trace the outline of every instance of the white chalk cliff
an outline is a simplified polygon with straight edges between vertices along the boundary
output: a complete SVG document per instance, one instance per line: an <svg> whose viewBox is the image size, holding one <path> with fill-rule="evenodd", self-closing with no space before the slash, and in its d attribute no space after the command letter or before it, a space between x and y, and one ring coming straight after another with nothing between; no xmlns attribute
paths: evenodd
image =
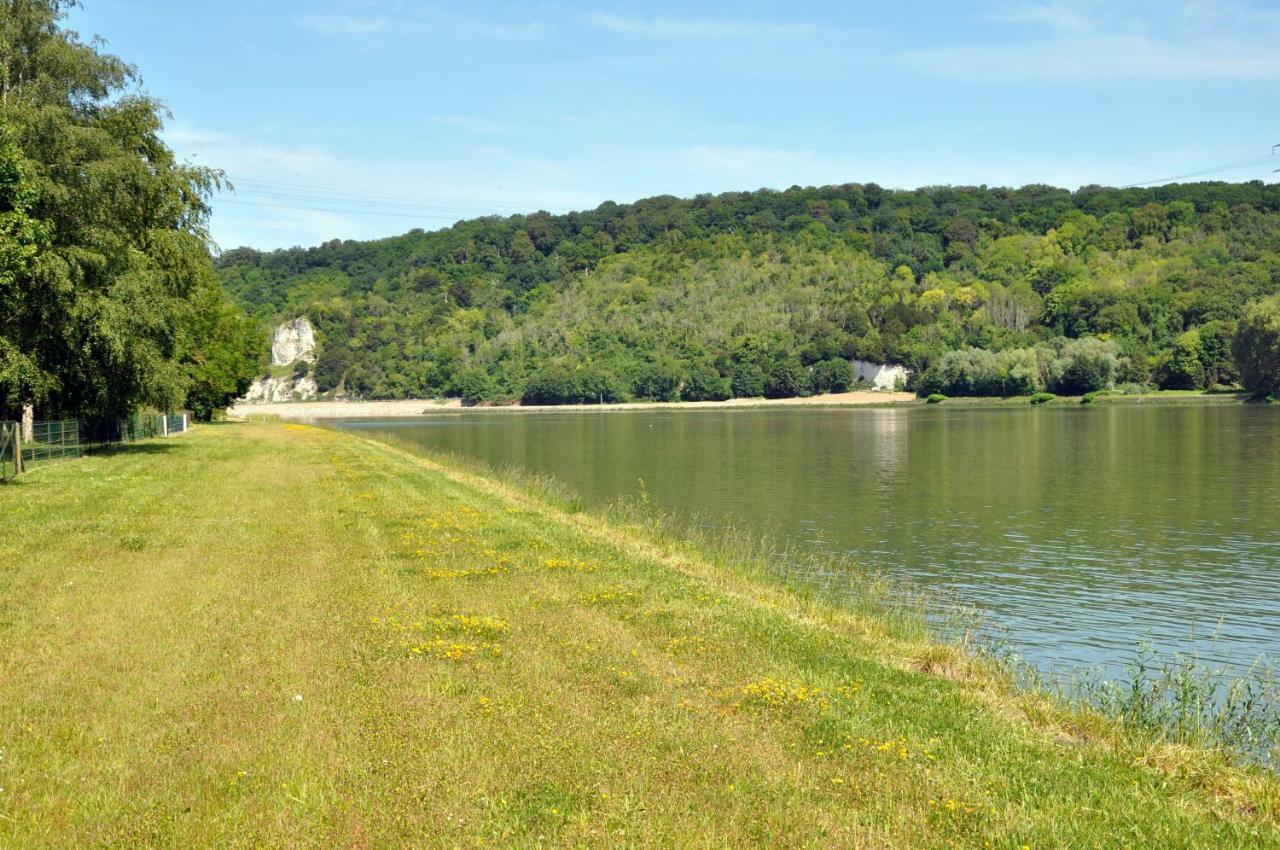
<svg viewBox="0 0 1280 850"><path fill-rule="evenodd" d="M262 376L251 385L242 401L246 403L259 403L310 400L317 398L318 387L309 367L316 362L314 328L306 317L299 317L275 327L271 347L271 360L272 374ZM294 366L292 371L281 371L288 366Z"/></svg>

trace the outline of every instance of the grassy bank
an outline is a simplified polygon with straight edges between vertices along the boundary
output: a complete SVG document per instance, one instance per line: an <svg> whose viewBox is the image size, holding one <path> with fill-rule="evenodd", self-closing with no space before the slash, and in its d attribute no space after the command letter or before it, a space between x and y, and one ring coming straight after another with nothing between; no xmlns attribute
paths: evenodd
<svg viewBox="0 0 1280 850"><path fill-rule="evenodd" d="M554 507L492 481L349 436L298 425L212 426L175 440L39 470L0 491L0 846L534 846L1144 847L1280 847L1280 789L1274 776L1232 767L1212 753L1145 741L1010 689L962 655L873 612L836 608L786 591L723 557Z"/></svg>

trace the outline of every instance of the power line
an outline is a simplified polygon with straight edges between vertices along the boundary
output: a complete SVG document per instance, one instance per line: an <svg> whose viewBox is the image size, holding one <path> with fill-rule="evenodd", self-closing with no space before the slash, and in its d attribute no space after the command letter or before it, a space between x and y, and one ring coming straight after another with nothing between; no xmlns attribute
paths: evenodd
<svg viewBox="0 0 1280 850"><path fill-rule="evenodd" d="M1245 160L1215 166L1197 171L1129 184L1119 187L1120 189L1135 188L1213 174L1226 171L1232 171L1255 166L1274 161L1270 154ZM1280 144L1272 148L1273 153Z"/></svg>
<svg viewBox="0 0 1280 850"><path fill-rule="evenodd" d="M252 206L262 209L284 209L308 212L332 213L347 215L391 217L421 220L425 219L452 222L458 221L460 217L453 215L439 215L427 213L411 213L371 210L365 209L348 209L312 206L302 206L244 199L226 198L215 203Z"/></svg>
<svg viewBox="0 0 1280 850"><path fill-rule="evenodd" d="M482 199L462 197L445 198L376 191L346 187L328 186L244 177L229 175L228 180L235 186L244 185L249 191L285 191L319 195L334 198L382 201L397 200L406 201L419 206L447 206L451 208L476 207L487 210L499 207L526 209L538 209L540 205L531 201Z"/></svg>

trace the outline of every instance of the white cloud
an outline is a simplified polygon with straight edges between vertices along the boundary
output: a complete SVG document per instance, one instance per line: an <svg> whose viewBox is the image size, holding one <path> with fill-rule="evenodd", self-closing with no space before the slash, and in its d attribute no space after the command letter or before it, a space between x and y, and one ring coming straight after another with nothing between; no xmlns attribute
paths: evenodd
<svg viewBox="0 0 1280 850"><path fill-rule="evenodd" d="M1070 32L1083 32L1094 28L1096 24L1093 19L1082 12L1082 4L1061 2L1060 0L1050 2L1020 5L994 15L993 19L999 22L1023 24L1043 25L1055 30Z"/></svg>
<svg viewBox="0 0 1280 850"><path fill-rule="evenodd" d="M805 22L792 22L739 18L711 17L661 17L645 18L629 17L597 11L589 16L589 22L599 28L622 34L655 37L718 39L782 38L810 36L834 32L841 28Z"/></svg>
<svg viewBox="0 0 1280 850"><path fill-rule="evenodd" d="M328 13L307 15L295 19L296 26L326 35L340 37L362 37L383 34L411 34L501 40L528 40L541 36L546 28L540 21L500 21L426 8L403 8L397 4L375 2L368 5L376 9L373 14Z"/></svg>
<svg viewBox="0 0 1280 850"><path fill-rule="evenodd" d="M905 52L898 57L903 64L915 70L952 79L1010 81L1032 79L1065 81L1128 78L1153 79L1253 78L1280 76L1280 56L1270 50L1251 50L1241 45L1161 41L1138 35L1099 35L1031 42L957 46Z"/></svg>
<svg viewBox="0 0 1280 850"><path fill-rule="evenodd" d="M343 35L352 36L367 35L384 31L391 23L390 19L384 16L365 16L333 14L304 16L297 19L297 24L303 28L327 35Z"/></svg>

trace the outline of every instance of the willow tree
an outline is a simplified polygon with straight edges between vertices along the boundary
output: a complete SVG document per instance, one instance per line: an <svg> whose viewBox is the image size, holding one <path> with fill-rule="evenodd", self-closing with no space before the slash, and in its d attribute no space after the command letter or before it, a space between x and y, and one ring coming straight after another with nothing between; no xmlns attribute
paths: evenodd
<svg viewBox="0 0 1280 850"><path fill-rule="evenodd" d="M210 194L220 186L221 172L180 162L160 138L166 109L143 91L135 68L61 26L72 3L61 0L0 0L0 116L6 146L0 162L0 307L0 399L12 404L38 404L49 412L117 415L143 405L167 409L179 406L203 367L199 354L210 345L197 334L219 324L205 321L199 311L225 307L212 269L207 224Z"/></svg>

